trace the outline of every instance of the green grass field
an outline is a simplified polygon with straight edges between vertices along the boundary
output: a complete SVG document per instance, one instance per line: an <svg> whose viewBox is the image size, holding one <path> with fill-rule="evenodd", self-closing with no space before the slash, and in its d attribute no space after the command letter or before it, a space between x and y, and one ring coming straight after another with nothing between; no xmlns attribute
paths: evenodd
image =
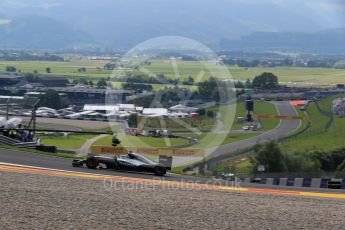
<svg viewBox="0 0 345 230"><path fill-rule="evenodd" d="M278 114L275 105L271 103L264 101L256 101L254 104L254 113L257 114L271 114L276 115ZM279 120L265 119L261 119L260 122L262 126L262 130L261 128L260 131L266 131L270 130L274 128L279 124ZM241 102L237 104L236 117L246 117L247 111L246 113L245 102ZM232 130L242 129L242 127L246 124L234 122L232 128Z"/></svg>
<svg viewBox="0 0 345 230"><path fill-rule="evenodd" d="M270 114L277 115L278 113L276 107L271 103L261 101L263 102L256 102L254 105L254 113L257 114ZM260 122L262 126L262 130L261 128L260 131L267 131L272 129L278 126L280 121L279 120L265 119L261 119Z"/></svg>
<svg viewBox="0 0 345 230"><path fill-rule="evenodd" d="M73 60L71 61L60 62L38 61L0 61L0 72L5 72L7 66L13 66L17 68L17 72L19 69L22 73L38 71L38 73L47 76L65 76L71 79L79 77L87 77L91 79L96 79L102 77L108 77L111 75L111 71L102 69L107 62L108 61L102 61L80 60ZM78 68L84 67L88 70L82 73L78 72ZM46 71L47 66L51 68L52 73L48 74ZM100 71L97 67L101 68Z"/></svg>
<svg viewBox="0 0 345 230"><path fill-rule="evenodd" d="M203 134L199 135L191 133L184 133L178 135L189 137L193 137L202 141L200 143L192 146L189 148L200 148L202 149L214 147L224 144L232 143L238 141L252 137L261 133L255 133L233 134ZM176 138L169 139L169 143L166 143L164 138L142 137L127 136L122 134L118 136L121 141L121 146L128 147L148 147L146 148L155 147L173 147L177 145L181 145L190 143L186 140L182 139L174 139ZM92 145L96 146L111 146L111 136L105 137L99 140Z"/></svg>
<svg viewBox="0 0 345 230"><path fill-rule="evenodd" d="M207 68L198 62L188 61L179 61L178 63L179 72L181 79L185 79L189 76L193 76L196 80L201 70L206 71L199 80L200 81L207 79L211 76L215 76L221 78L230 78L241 80L252 79L256 76L264 72L272 72L278 76L280 82L285 83L291 82L289 84L297 83L301 85L305 83L325 84L336 83L345 83L345 69L321 68L277 67L271 68L263 68L259 67L253 68L242 68L235 66L219 66L213 63L208 63ZM5 72L6 66L14 66L23 73L28 72L34 72L36 69L41 75L66 76L72 79L79 77L87 77L95 80L100 77L111 77L112 71L104 70L103 67L108 61L99 60L73 59L68 61L62 62L32 61L0 61L0 72ZM171 62L164 60L158 60L149 65L144 65L140 68L144 68L153 74L158 74L163 73L169 77L175 78L175 73ZM45 70L47 67L51 67L52 73L48 75ZM84 67L88 70L82 73L78 72L80 67Z"/></svg>
<svg viewBox="0 0 345 230"><path fill-rule="evenodd" d="M219 71L217 65L213 64L209 64L209 68L204 68L200 63L196 62L188 62L178 62L180 74L182 78L186 78L189 76L197 76L202 69L206 72L202 80L208 79L211 75L208 70L213 71L217 73L216 76L220 78L227 78L229 77L228 73L229 71L233 79L244 80L248 79L252 79L256 76L264 72L271 72L275 74L279 77L279 81L284 83L291 82L296 82L300 83L307 82L324 84L333 83L345 83L345 70L329 68L315 68L285 67L263 68L259 67L251 68L243 68L235 66L227 66L228 71L225 69ZM167 61L157 61L144 67L148 69L155 74L160 73L164 73L168 76L174 76L174 70L171 64Z"/></svg>
<svg viewBox="0 0 345 230"><path fill-rule="evenodd" d="M279 124L279 120L262 120L261 122L264 127L257 132L253 133L238 133L234 134L218 133L205 133L199 134L193 133L189 130L188 132L179 132L178 133L179 129L174 129L174 134L188 137L192 137L198 139L200 143L195 145L191 146L191 148L209 148L218 146L250 138L260 134L265 131L275 128ZM188 144L188 141L180 139L171 139L167 144L163 138L141 137L128 136L120 134L119 137L122 142L122 146L131 147L135 146L138 147L169 147L177 145ZM226 117L226 113L227 109L231 110L234 105L223 105L219 106L215 106L213 110L220 113L220 119L223 124L222 128L219 132L230 130L231 124L228 117ZM262 101L264 102L256 102L255 107L255 112L259 114L277 114L275 106L271 103ZM245 116L246 114L244 102L242 102L237 104L236 116ZM109 146L111 143L111 137L106 137L93 144L96 145L105 145ZM232 130L241 129L244 124L238 124L234 123L232 129ZM198 129L200 130L200 126Z"/></svg>
<svg viewBox="0 0 345 230"><path fill-rule="evenodd" d="M191 148L199 148L203 149L215 147L226 144L232 143L246 139L253 137L257 135L261 134L261 132L257 132L255 133L251 133L221 134L210 134L212 133L197 135L199 134L187 133L181 134L181 136L186 136L196 138L201 142L195 145L191 146Z"/></svg>
<svg viewBox="0 0 345 230"><path fill-rule="evenodd" d="M43 136L41 137L42 141L42 144L49 146L55 146L61 149L77 149L81 148L84 143L89 139L95 136L93 135L67 135L69 136L57 137L47 136Z"/></svg>
<svg viewBox="0 0 345 230"><path fill-rule="evenodd" d="M38 154L52 156L61 158L76 159L82 159L81 157L77 157L75 154L67 153L61 153L57 152L57 153L44 152L33 149L27 148L29 149L25 149L25 153L22 148L12 146L4 145L0 145L0 149L5 149L14 150L22 153L25 154L29 152Z"/></svg>
<svg viewBox="0 0 345 230"><path fill-rule="evenodd" d="M165 139L161 138L145 137L138 137L121 134L119 134L118 137L121 141L121 145L119 146L130 147L171 147L171 146L187 144L190 143L186 140L173 138L169 139L167 143L166 144ZM99 140L92 145L97 146L111 146L112 141L112 137L110 135Z"/></svg>
<svg viewBox="0 0 345 230"><path fill-rule="evenodd" d="M236 105L236 112L234 116L233 114L235 109L234 105L225 105L215 106L212 110L220 114L220 120L223 124L221 130L241 130L245 123L237 123L236 120L237 117L246 117L247 115L245 106L245 102L238 102ZM276 107L271 103L264 101L255 101L254 112L256 114L271 114L276 115L277 113ZM279 124L279 120L272 120L264 119L260 121L263 127L260 131L266 131L275 128ZM231 121L231 116L235 119L232 123Z"/></svg>

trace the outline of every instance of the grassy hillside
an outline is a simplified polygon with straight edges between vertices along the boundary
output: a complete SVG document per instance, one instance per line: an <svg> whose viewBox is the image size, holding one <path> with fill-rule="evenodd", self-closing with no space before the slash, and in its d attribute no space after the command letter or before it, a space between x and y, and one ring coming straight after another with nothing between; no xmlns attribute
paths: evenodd
<svg viewBox="0 0 345 230"><path fill-rule="evenodd" d="M330 119L331 118L320 113L315 104L311 104L307 109L307 111L312 123L311 127L304 133L298 136L297 138L282 144L283 149L296 150L305 150L318 149L329 150L345 146L345 118L340 118L334 115L334 120L333 122L327 131L323 131L323 130ZM345 95L340 95L329 97L324 99L319 102L319 106L322 110L330 112L331 108L332 101L337 98Z"/></svg>

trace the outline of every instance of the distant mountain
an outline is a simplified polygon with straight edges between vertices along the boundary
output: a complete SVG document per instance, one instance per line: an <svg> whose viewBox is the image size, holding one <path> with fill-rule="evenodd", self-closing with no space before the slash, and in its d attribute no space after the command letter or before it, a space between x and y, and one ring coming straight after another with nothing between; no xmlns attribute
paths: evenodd
<svg viewBox="0 0 345 230"><path fill-rule="evenodd" d="M316 53L341 53L345 54L345 28L338 28L336 29L330 29L312 33L283 32L255 32L249 35L244 36L239 40L235 40L223 39L220 44L221 49L242 50L246 50L265 51L270 50L296 51Z"/></svg>
<svg viewBox="0 0 345 230"><path fill-rule="evenodd" d="M0 25L0 48L10 48L33 49L47 49L66 48L70 48L84 44L94 42L90 35L76 29L69 25L44 16L20 16L12 19L10 23L5 25Z"/></svg>
<svg viewBox="0 0 345 230"><path fill-rule="evenodd" d="M218 47L221 39L223 47L229 46L230 41L241 39L244 45L248 43L255 45L263 42L261 36L265 37L267 32L274 36L281 34L292 36L303 33L308 34L328 28L345 26L343 18L335 17L328 11L323 11L322 15L309 6L314 0L299 1L295 0L248 0L244 1L236 0L131 0L30 0L0 1L0 15L4 14L13 19L12 23L5 27L0 25L0 37L6 36L5 41L0 40L0 47L14 46L28 48L44 48L59 49L82 44L110 48L130 48L141 42L158 36L173 35L188 37L204 43L212 47ZM36 19L31 16L22 15L36 15ZM276 42L273 38L271 42Z"/></svg>
<svg viewBox="0 0 345 230"><path fill-rule="evenodd" d="M131 47L136 44L152 37L167 35L175 35L189 37L210 45L218 43L221 38L230 38L234 39L254 31L309 31L318 30L320 26L310 14L302 14L298 12L293 12L271 3L263 3L250 5L236 1L222 0L213 1L207 0L176 0L172 1L168 0L147 0L133 1L123 0L98 2L94 1L87 4L78 4L80 0L64 2L63 7L50 10L48 15L59 20L63 20L67 23L73 22L79 28L108 43L109 46L124 47ZM60 17L64 11L64 17Z"/></svg>

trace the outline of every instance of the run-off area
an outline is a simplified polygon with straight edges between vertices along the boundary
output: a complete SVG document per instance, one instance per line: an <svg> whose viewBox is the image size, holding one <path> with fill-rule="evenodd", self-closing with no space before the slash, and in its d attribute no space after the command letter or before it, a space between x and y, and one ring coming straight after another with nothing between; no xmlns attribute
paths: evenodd
<svg viewBox="0 0 345 230"><path fill-rule="evenodd" d="M128 182L118 183L113 186L105 186L104 181L80 178L73 178L49 175L29 174L0 171L0 229L28 229L39 228L44 229L57 228L61 229L70 228L81 229L90 228L135 229L139 228L152 229L242 229L342 229L345 223L344 217L345 205L344 200L284 195L253 193L230 191L207 190L187 188L169 188L158 185L141 187L132 185Z"/></svg>

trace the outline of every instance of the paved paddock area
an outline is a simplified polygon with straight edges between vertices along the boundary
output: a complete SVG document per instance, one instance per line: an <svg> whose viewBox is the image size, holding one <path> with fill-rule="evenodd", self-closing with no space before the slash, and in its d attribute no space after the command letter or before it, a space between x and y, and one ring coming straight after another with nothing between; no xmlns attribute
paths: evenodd
<svg viewBox="0 0 345 230"><path fill-rule="evenodd" d="M62 119L53 118L49 118L37 117L37 124L42 126L47 125L58 125L75 127L79 127L85 129L101 129L108 128L110 123L101 121L78 120ZM25 123L26 122L30 121L30 118L26 117L24 119ZM112 122L111 123L112 125L116 125L118 123Z"/></svg>
<svg viewBox="0 0 345 230"><path fill-rule="evenodd" d="M343 229L345 225L345 200L341 199L319 198L285 195L267 194L232 191L202 190L195 188L169 188L158 185L133 186L128 182L112 184L99 180L48 175L0 171L0 229L64 229L68 228L79 229L91 228L98 229L252 229Z"/></svg>

